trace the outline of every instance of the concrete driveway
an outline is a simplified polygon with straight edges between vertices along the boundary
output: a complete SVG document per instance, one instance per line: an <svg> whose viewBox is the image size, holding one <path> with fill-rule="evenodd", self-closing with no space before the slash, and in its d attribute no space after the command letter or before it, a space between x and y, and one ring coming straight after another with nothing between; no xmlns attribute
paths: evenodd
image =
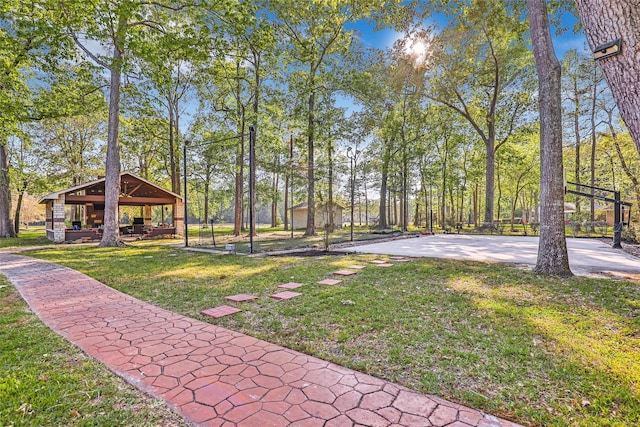
<svg viewBox="0 0 640 427"><path fill-rule="evenodd" d="M353 252L418 257L450 258L455 259L535 265L537 257L539 237L468 235L440 234L369 244L365 244L342 249L345 252ZM599 240L567 238L570 266L574 274L586 274L614 272L623 273L640 274L640 260L620 250L614 249Z"/></svg>

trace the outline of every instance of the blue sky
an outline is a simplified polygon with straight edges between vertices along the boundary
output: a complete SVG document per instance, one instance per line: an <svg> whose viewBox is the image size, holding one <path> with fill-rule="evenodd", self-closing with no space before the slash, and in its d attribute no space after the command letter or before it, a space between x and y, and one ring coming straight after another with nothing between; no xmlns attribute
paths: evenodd
<svg viewBox="0 0 640 427"><path fill-rule="evenodd" d="M554 35L555 29L552 29L552 35L557 56L561 59L568 50L575 49L579 51L584 51L587 46L587 41L582 30L578 34L574 34L573 29L577 21L576 17L569 13L563 13L561 24L566 30L560 35ZM403 35L391 29L386 29L375 32L372 25L360 20L360 22L347 25L347 29L355 29L360 33L362 42L365 46L383 49L391 47L394 41ZM431 24L441 28L445 27L448 19L443 15L434 15L427 21L427 25Z"/></svg>
<svg viewBox="0 0 640 427"><path fill-rule="evenodd" d="M554 46L556 54L561 61L567 51L571 49L575 49L580 52L584 52L588 47L587 41L583 32L574 33L573 30L578 19L570 13L563 13L561 21L561 26L566 29L559 35L555 35L555 28L552 28L552 36L554 40ZM345 27L358 31L361 38L361 43L367 47L382 49L390 48L397 39L402 37L402 33L389 29L385 29L378 31L374 31L374 25L362 21L355 23L350 23ZM337 106L345 108L349 111L356 111L361 108L354 106L353 102L350 98L339 95L336 96ZM443 15L433 15L426 23L426 25L433 25L439 28L445 27L447 23L447 18Z"/></svg>

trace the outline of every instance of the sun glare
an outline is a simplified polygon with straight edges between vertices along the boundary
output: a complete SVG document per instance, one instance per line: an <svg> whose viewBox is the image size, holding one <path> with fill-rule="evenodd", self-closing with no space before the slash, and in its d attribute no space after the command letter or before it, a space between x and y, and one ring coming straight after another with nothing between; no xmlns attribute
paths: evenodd
<svg viewBox="0 0 640 427"><path fill-rule="evenodd" d="M410 57L415 66L421 66L425 64L429 55L429 48L428 41L420 37L416 37L414 38L405 39L404 46L404 50L406 55Z"/></svg>
<svg viewBox="0 0 640 427"><path fill-rule="evenodd" d="M427 46L424 42L420 40L417 40L412 43L411 47L411 51L413 55L420 58L425 56L427 50Z"/></svg>

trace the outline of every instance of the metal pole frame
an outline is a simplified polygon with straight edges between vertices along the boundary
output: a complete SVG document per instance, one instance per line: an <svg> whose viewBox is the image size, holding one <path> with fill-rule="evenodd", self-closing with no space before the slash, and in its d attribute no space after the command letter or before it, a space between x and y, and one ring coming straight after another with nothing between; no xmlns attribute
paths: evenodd
<svg viewBox="0 0 640 427"><path fill-rule="evenodd" d="M192 142L186 139L185 138L183 145L183 183L184 193L183 197L184 207L184 235L185 247L189 247L188 233L187 208L187 147ZM232 140L247 136L247 134L241 134L235 136L213 141L207 141L194 145L197 146L208 145ZM251 151L252 131L253 133L253 139L255 139L255 126L251 124L249 133L250 143L250 149ZM253 163L255 155L254 151L252 156L250 151L250 168ZM251 248L253 245L253 233L251 236ZM250 192L252 189L251 182L250 184ZM255 178L253 183L255 186Z"/></svg>

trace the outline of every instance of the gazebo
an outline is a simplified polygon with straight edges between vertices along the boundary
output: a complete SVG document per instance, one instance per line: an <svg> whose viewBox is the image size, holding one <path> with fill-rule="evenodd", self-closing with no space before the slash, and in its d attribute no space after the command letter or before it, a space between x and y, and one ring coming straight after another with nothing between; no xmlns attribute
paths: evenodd
<svg viewBox="0 0 640 427"><path fill-rule="evenodd" d="M40 199L39 203L46 204L46 233L49 240L60 243L68 241L100 239L104 220L105 198L105 177L95 181L46 195ZM138 206L143 208L141 217L133 219L133 224L121 228L122 233L136 233L142 236L153 236L165 234L182 234L184 230L183 205L183 198L178 195L129 172L123 172L120 176L120 185L121 191L118 202L118 207L125 206ZM156 227L152 227L152 206L172 206L172 220L170 226L165 223L164 208L163 213L162 224ZM73 221L70 228L66 227L65 205L84 206L84 220Z"/></svg>

